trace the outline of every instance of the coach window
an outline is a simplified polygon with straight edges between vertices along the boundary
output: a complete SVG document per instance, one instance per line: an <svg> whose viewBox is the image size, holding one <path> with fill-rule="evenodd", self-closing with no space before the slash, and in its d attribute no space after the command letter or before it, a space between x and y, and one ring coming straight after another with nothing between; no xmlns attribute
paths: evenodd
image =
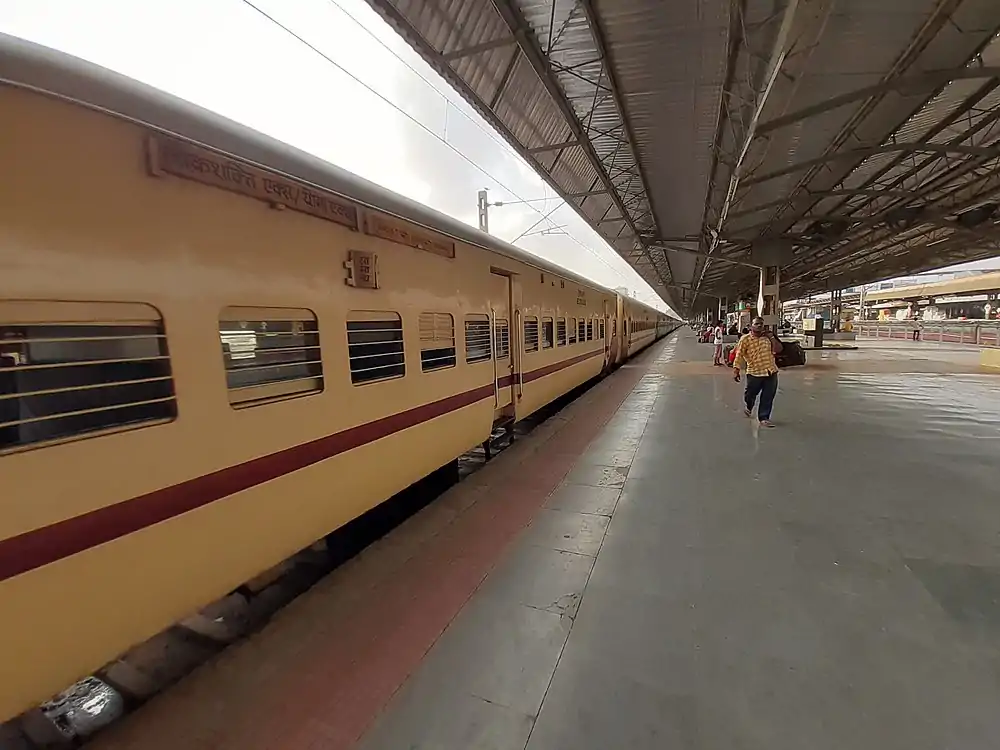
<svg viewBox="0 0 1000 750"><path fill-rule="evenodd" d="M567 326L565 318L558 318L556 325L556 340L557 346L565 346L567 343Z"/></svg>
<svg viewBox="0 0 1000 750"><path fill-rule="evenodd" d="M496 319L495 324L496 360L502 360L510 357L510 347L509 324L508 320L504 319Z"/></svg>
<svg viewBox="0 0 1000 750"><path fill-rule="evenodd" d="M160 312L145 304L62 302L37 303L0 301L0 453L62 440L99 435L169 421L176 417L177 408L166 338Z"/></svg>
<svg viewBox="0 0 1000 750"><path fill-rule="evenodd" d="M491 359L490 321L488 315L470 315L465 318L465 340L466 362L471 363L486 361Z"/></svg>
<svg viewBox="0 0 1000 750"><path fill-rule="evenodd" d="M568 344L573 346L577 341L577 322L576 318L569 318L567 323L568 339Z"/></svg>
<svg viewBox="0 0 1000 750"><path fill-rule="evenodd" d="M421 369L426 372L449 368L456 366L456 357L454 319L451 314L443 313L425 312L419 316L419 331L421 351Z"/></svg>
<svg viewBox="0 0 1000 750"><path fill-rule="evenodd" d="M393 312L351 311L346 324L351 382L357 385L404 377L405 373L403 331L401 317Z"/></svg>
<svg viewBox="0 0 1000 750"><path fill-rule="evenodd" d="M526 317L524 321L524 352L532 352L537 351L539 347L539 338L538 319L535 317Z"/></svg>
<svg viewBox="0 0 1000 750"><path fill-rule="evenodd" d="M593 333L593 320L587 320L586 325L586 340L589 341L593 340L594 336Z"/></svg>
<svg viewBox="0 0 1000 750"><path fill-rule="evenodd" d="M324 385L318 327L315 314L309 309L231 307L223 310L219 322L219 333L230 403L235 407L247 407L279 399L321 392Z"/></svg>
<svg viewBox="0 0 1000 750"><path fill-rule="evenodd" d="M578 338L579 342L583 343L587 340L586 333L586 323L585 319L579 319L578 324Z"/></svg>
<svg viewBox="0 0 1000 750"><path fill-rule="evenodd" d="M541 326L541 345L542 349L552 348L554 340L553 331L553 319L548 317L542 319Z"/></svg>

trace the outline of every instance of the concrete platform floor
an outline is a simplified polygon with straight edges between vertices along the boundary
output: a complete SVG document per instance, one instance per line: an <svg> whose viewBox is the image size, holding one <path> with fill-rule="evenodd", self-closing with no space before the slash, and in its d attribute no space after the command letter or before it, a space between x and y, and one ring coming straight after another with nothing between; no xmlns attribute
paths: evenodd
<svg viewBox="0 0 1000 750"><path fill-rule="evenodd" d="M238 748L405 750L974 750L1000 747L1000 378L950 356L925 359L863 342L859 352L830 353L782 374L773 431L741 416L741 388L686 331L669 338L597 386L534 433L291 606L270 626L94 742L93 749Z"/></svg>
<svg viewBox="0 0 1000 750"><path fill-rule="evenodd" d="M776 413L781 428L765 432L740 414L740 389L724 371L705 369L710 350L684 335L646 375L448 630L361 743L363 750L473 750L749 749L760 750L997 748L1000 739L1000 378L932 374L941 351L926 364L869 346L859 353L835 354L822 367L783 372ZM884 360L903 363L874 374L845 374L836 369L865 370Z"/></svg>

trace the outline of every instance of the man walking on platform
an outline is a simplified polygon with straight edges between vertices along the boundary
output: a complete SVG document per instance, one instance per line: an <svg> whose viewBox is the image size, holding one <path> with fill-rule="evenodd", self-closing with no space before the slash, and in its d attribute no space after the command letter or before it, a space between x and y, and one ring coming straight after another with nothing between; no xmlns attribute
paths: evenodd
<svg viewBox="0 0 1000 750"><path fill-rule="evenodd" d="M763 318L757 316L752 322L749 334L742 336L736 348L733 364L735 381L739 382L741 378L741 367L746 364L745 415L750 417L759 395L758 418L762 426L772 427L771 412L778 385L778 369L774 355L782 350L782 346L773 333L765 331Z"/></svg>

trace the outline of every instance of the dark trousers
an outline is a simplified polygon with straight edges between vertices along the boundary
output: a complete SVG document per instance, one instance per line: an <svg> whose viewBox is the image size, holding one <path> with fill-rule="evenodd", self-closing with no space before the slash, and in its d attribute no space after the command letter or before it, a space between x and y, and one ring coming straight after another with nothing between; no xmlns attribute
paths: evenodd
<svg viewBox="0 0 1000 750"><path fill-rule="evenodd" d="M759 394L760 402L758 410L758 419L762 421L770 419L772 408L778 385L778 377L776 373L764 377L760 377L746 374L745 402L747 409L752 410Z"/></svg>

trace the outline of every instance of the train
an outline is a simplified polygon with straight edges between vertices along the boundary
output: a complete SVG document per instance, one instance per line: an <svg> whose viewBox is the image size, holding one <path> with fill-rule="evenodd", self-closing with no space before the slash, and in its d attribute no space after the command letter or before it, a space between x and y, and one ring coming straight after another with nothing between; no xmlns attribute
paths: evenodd
<svg viewBox="0 0 1000 750"><path fill-rule="evenodd" d="M0 505L0 661L4 666L0 722L34 707L128 650L310 545L562 395L609 371L679 326L676 319L239 124L98 66L16 38L0 35L0 162L7 177L0 185L0 472L5 490Z"/></svg>

